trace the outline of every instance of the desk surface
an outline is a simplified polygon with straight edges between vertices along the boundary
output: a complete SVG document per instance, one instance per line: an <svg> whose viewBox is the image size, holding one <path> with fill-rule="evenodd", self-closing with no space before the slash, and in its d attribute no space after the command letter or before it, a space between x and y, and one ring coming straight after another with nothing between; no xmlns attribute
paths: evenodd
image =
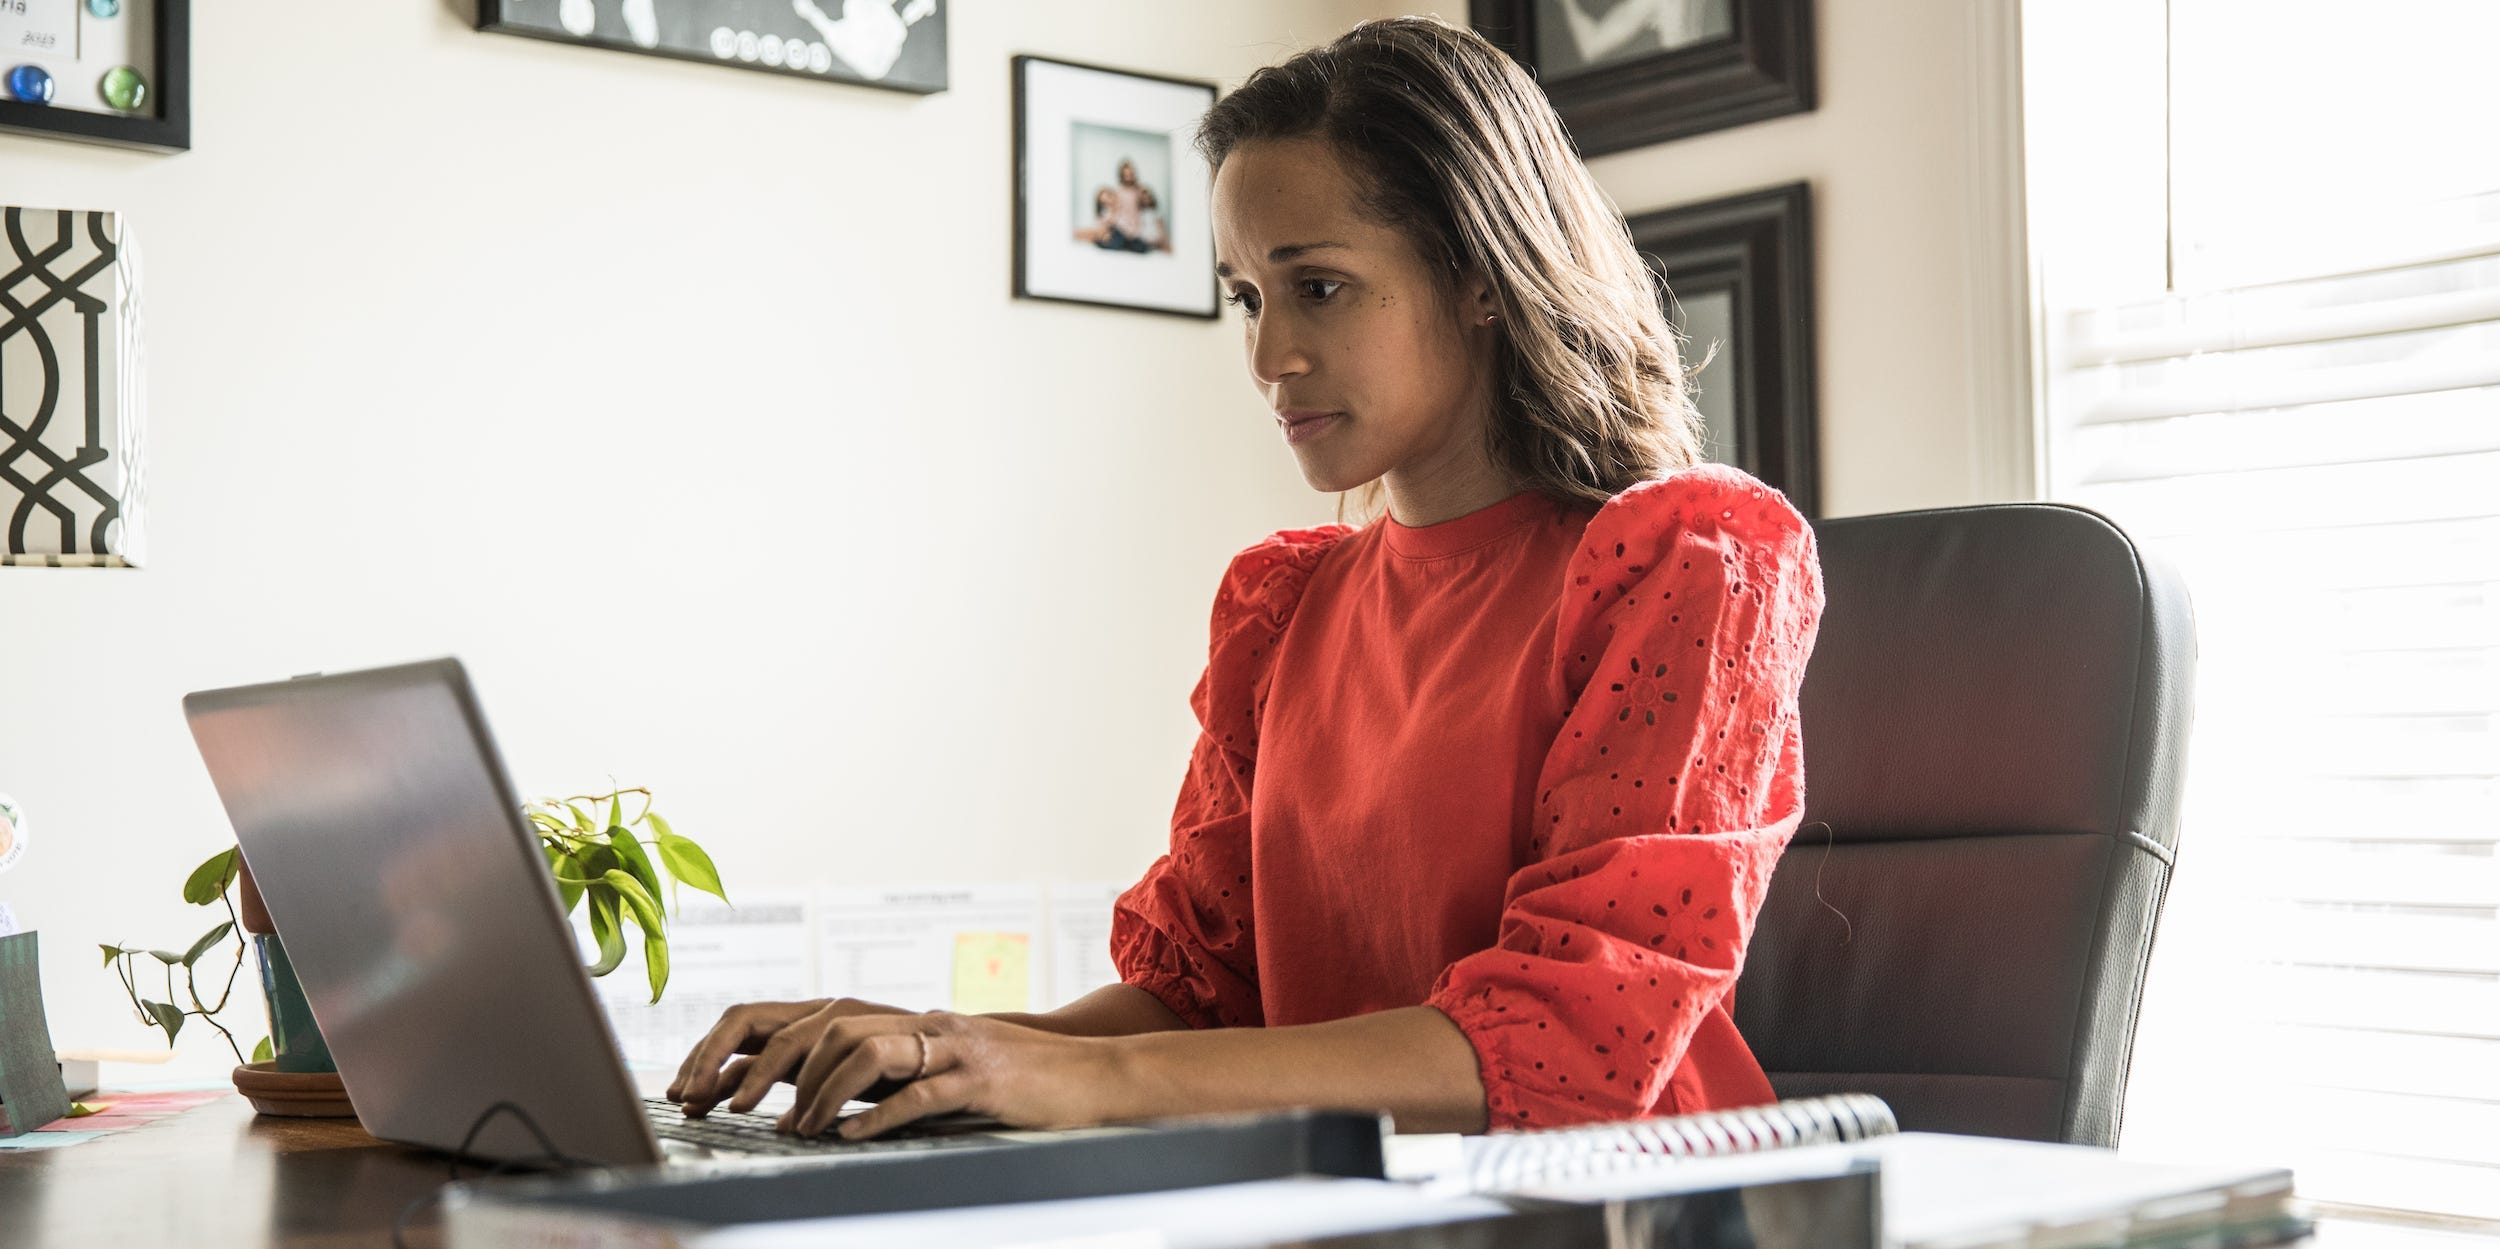
<svg viewBox="0 0 2500 1249"><path fill-rule="evenodd" d="M432 1194L448 1176L444 1160L374 1140L353 1121L256 1117L244 1100L231 1095L172 1117L62 1149L0 1152L0 1221L9 1249L61 1249L111 1245L235 1247L278 1246L295 1249L388 1245L391 1222L411 1200ZM2309 1249L2488 1249L2500 1240L2353 1221L2326 1220ZM410 1246L439 1246L437 1209L428 1201L411 1221Z"/></svg>
<svg viewBox="0 0 2500 1249"><path fill-rule="evenodd" d="M352 1119L295 1119L257 1116L243 1099L231 1095L177 1115L73 1146L42 1150L0 1152L0 1224L10 1249L66 1249L71 1246L388 1246L391 1222L411 1200L434 1192L448 1176L445 1161L375 1140ZM436 1211L430 1201L411 1222L410 1246L439 1246Z"/></svg>

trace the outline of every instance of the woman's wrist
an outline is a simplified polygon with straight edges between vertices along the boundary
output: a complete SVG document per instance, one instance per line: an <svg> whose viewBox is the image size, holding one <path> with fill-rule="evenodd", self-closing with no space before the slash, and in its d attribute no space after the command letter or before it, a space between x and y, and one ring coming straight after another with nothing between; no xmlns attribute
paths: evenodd
<svg viewBox="0 0 2500 1249"><path fill-rule="evenodd" d="M1174 1105L1169 1068L1162 1060L1173 1051L1156 1033L1092 1038L1100 1048L1100 1073L1097 1083L1102 1099L1099 1118L1106 1123L1152 1119L1210 1109L1206 1106Z"/></svg>
<svg viewBox="0 0 2500 1249"><path fill-rule="evenodd" d="M1485 1092L1472 1043L1444 1012L1419 1006L1297 1026L1170 1031L1102 1038L1099 1112L1105 1120L1155 1118L1185 1114L1282 1109L1299 1106L1391 1113L1402 1131L1483 1131L1486 1124Z"/></svg>

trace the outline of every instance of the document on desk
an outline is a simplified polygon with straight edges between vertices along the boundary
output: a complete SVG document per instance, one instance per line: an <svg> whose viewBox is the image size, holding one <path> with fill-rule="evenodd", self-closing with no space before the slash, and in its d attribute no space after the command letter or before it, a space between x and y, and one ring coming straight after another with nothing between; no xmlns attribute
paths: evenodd
<svg viewBox="0 0 2500 1249"><path fill-rule="evenodd" d="M661 1001L652 1004L637 945L629 938L627 959L612 974L593 982L629 1066L674 1069L730 1006L745 1002L799 1000L813 996L805 895L739 893L735 906L690 891L668 923L671 975ZM595 952L585 908L574 916L578 948Z"/></svg>
<svg viewBox="0 0 2500 1249"><path fill-rule="evenodd" d="M1048 973L1035 951L1043 932L1041 891L1035 886L990 885L830 890L817 898L817 941L820 997L853 997L910 1010L1029 1011L1041 1008L1040 980Z"/></svg>
<svg viewBox="0 0 2500 1249"><path fill-rule="evenodd" d="M2277 1244L2303 1233L2308 1224L2291 1210L2292 1175L2281 1167L2151 1164L2094 1147L1925 1133L1906 1133L1879 1139L1714 1158L1657 1160L1653 1164L1521 1188L1519 1194L1570 1201L1609 1200L1716 1185L1746 1185L1853 1165L1877 1165L1881 1172L1884 1243L1894 1249L2048 1249L2076 1245Z"/></svg>

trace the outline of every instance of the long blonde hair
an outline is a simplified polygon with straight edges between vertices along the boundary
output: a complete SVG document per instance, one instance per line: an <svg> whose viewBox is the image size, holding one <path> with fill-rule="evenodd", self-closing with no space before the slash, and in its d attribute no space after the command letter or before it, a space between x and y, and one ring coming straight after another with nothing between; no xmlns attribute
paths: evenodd
<svg viewBox="0 0 2500 1249"><path fill-rule="evenodd" d="M1623 218L1595 185L1541 89L1517 63L1476 33L1432 16L1366 21L1332 42L1257 71L1202 118L1196 144L1213 168L1245 142L1313 137L1328 141L1366 186L1364 209L1408 238L1455 299L1465 274L1479 274L1489 283L1499 310L1495 403L1487 450L1513 478L1557 501L1601 503L1624 488L1700 462L1702 426L1673 331L1662 310L1663 281L1634 248ZM1374 480L1357 509L1368 519L1382 509L1382 482Z"/></svg>

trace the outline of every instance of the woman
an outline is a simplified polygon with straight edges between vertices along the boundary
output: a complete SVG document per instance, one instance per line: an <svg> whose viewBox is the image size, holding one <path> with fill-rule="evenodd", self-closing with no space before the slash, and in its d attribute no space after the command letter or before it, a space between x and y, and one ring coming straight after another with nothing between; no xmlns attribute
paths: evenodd
<svg viewBox="0 0 2500 1249"><path fill-rule="evenodd" d="M1822 605L1812 534L1779 494L1733 469L1696 465L1696 415L1646 271L1533 81L1480 37L1428 17L1378 21L1254 75L1204 119L1219 275L1243 315L1250 372L1313 489L1385 493L1386 513L1368 524L1281 531L1235 556L1214 599L1210 661L1191 698L1203 728L1173 817L1170 851L1117 901L1111 941L1122 981L1048 1014L916 1014L852 1000L739 1006L690 1054L669 1094L694 1112L750 1108L780 1079L799 1086L783 1128L813 1135L862 1092L885 1096L839 1130L864 1137L929 1114L968 1108L1019 1126L1063 1126L1191 1112L1312 1105L1390 1110L1404 1131L1476 1131L1686 1112L1771 1100L1771 1088L1729 1019L1730 996L1755 913L1802 804L1796 694Z"/></svg>

